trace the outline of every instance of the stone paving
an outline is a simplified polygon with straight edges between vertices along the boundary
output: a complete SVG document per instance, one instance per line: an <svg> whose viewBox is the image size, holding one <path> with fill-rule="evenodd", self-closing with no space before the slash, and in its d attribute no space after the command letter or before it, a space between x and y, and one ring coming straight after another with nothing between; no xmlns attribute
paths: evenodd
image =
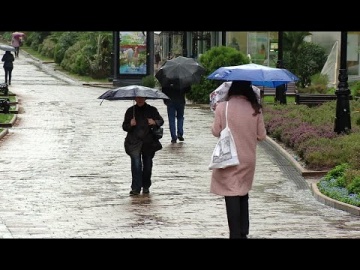
<svg viewBox="0 0 360 270"><path fill-rule="evenodd" d="M185 112L185 142L172 145L170 137L166 120L163 140L163 149L154 157L153 182L150 194L133 197L129 196L131 177L129 157L124 152L123 144L125 133L121 127L125 110L132 105L132 101L103 101L96 98L108 89L100 87L88 87L54 70L54 65L42 63L21 52L15 63L10 90L18 95L20 108L18 119L5 137L0 140L0 238L194 238L229 238L226 217L224 199L209 192L211 170L207 168L212 149L217 140L209 132L213 117L212 111L188 105ZM266 141L258 146L257 164L254 187L250 194L250 238L270 239L279 238L360 238L360 217L335 209L318 202L313 196L308 183L288 162L279 163L278 155L269 146ZM167 121L166 109L161 100L149 100L150 104L156 106Z"/></svg>

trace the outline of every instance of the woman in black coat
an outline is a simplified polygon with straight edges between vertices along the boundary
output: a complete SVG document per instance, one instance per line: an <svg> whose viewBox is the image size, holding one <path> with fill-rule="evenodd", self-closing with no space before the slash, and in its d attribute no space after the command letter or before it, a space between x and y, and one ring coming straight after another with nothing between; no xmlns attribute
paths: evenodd
<svg viewBox="0 0 360 270"><path fill-rule="evenodd" d="M142 189L143 194L148 194L151 183L152 185L151 179L153 163L153 159L156 151L162 149L162 145L152 132L152 128L160 127L165 123L157 108L146 103L146 98L142 97L136 97L135 100L136 104L127 109L122 126L123 130L127 132L127 135L124 142L125 152L131 157L131 163L132 181L130 195L139 195Z"/></svg>
<svg viewBox="0 0 360 270"><path fill-rule="evenodd" d="M13 63L15 59L13 54L9 51L6 51L2 58L2 62L4 62L3 66L5 73L5 83L8 83L8 85L11 85L12 72L13 68Z"/></svg>

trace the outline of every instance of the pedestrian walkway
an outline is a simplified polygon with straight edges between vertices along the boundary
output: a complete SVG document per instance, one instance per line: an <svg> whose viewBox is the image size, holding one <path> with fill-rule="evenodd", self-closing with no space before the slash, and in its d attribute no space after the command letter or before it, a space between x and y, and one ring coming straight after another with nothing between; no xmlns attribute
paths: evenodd
<svg viewBox="0 0 360 270"><path fill-rule="evenodd" d="M213 147L216 141L209 130L214 116L211 111L197 106L187 105L185 113L185 139L183 143L172 144L166 121L164 126L163 149L157 153L154 160L153 181L150 195L129 197L131 178L129 157L124 153L123 142L126 135L121 126L126 109L132 105L132 101L104 101L101 106L98 98L107 89L86 86L54 70L52 64L44 64L21 52L15 63L10 90L18 95L20 108L17 120L7 135L0 140L0 238L195 238L228 238L228 231L224 199L209 192L211 171L207 168ZM323 204L314 197L307 181L296 169L268 140L258 146L257 164L254 187L250 194L250 238L258 239L289 238L360 238L360 226L359 217ZM161 100L148 100L150 104L155 105L166 119L166 107Z"/></svg>

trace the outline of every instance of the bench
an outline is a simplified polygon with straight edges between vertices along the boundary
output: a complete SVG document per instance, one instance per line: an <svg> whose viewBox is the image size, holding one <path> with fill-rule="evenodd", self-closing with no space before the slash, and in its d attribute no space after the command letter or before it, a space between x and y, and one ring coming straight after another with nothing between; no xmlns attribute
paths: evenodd
<svg viewBox="0 0 360 270"><path fill-rule="evenodd" d="M7 98L1 98L0 101L0 112L7 114L9 113L10 109L10 100Z"/></svg>
<svg viewBox="0 0 360 270"><path fill-rule="evenodd" d="M275 96L276 92L276 88L272 88L268 87L257 86L262 92L263 96ZM295 83L290 83L286 85L288 86L287 87L286 96L296 96L294 95L298 92L297 91Z"/></svg>
<svg viewBox="0 0 360 270"><path fill-rule="evenodd" d="M0 86L0 92L1 92L5 93L3 94L7 96L8 94L9 89L8 91L8 85L5 83L1 83Z"/></svg>
<svg viewBox="0 0 360 270"><path fill-rule="evenodd" d="M335 94L310 94L300 93L296 93L295 98L295 104L300 105L317 106L329 101L337 100L337 95ZM349 100L353 100L352 96L349 96Z"/></svg>

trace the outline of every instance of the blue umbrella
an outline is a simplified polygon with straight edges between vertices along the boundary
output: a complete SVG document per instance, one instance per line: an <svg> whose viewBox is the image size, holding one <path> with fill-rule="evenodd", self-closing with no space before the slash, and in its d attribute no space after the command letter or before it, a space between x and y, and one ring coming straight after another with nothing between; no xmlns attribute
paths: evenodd
<svg viewBox="0 0 360 270"><path fill-rule="evenodd" d="M242 65L234 66L221 67L210 74L207 78L212 80L233 81L240 80L251 81L253 85L270 87L274 88L280 85L289 83L290 82L294 82L300 79L295 75L286 69L279 68L275 68L251 63Z"/></svg>

